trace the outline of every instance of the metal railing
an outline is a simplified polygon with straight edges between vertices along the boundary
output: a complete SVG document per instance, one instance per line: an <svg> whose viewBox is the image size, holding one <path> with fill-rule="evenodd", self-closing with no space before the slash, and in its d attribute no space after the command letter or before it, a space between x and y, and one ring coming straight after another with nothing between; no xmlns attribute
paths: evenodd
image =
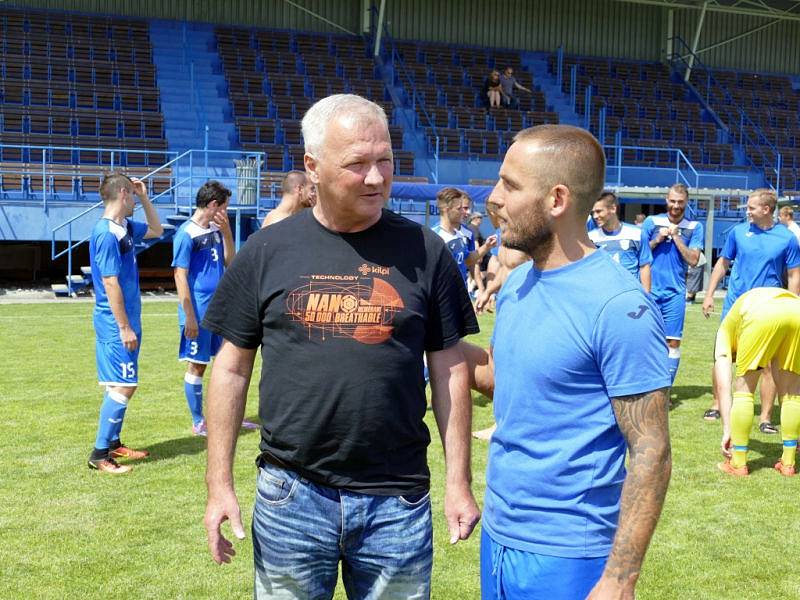
<svg viewBox="0 0 800 600"><path fill-rule="evenodd" d="M424 99L417 89L413 79L406 68L405 64L396 47L394 40L389 31L388 25L384 24L382 46L388 49L387 54L393 69L394 75L403 86L409 94L412 109L416 117L417 113L416 108L420 108L426 124L430 127L434 138L433 163L426 159L433 183L438 183L439 177L440 137L434 120L428 112ZM416 129L416 123L409 123L407 117L406 121L411 129Z"/></svg>
<svg viewBox="0 0 800 600"><path fill-rule="evenodd" d="M745 150L745 158L754 169L763 172L764 168L756 164L747 151L748 147L760 156L763 165L773 172L775 176L774 186L770 178L766 177L767 184L780 196L781 186L781 170L783 159L781 152L769 139L758 124L751 118L745 107L737 102L728 88L714 77L712 70L704 65L700 59L680 36L671 38L673 50L672 56L668 57L672 68L676 74L683 75L691 69L691 75L685 83L703 103L711 115L732 139L727 140L742 145ZM718 93L724 101L721 105L718 101Z"/></svg>
<svg viewBox="0 0 800 600"><path fill-rule="evenodd" d="M73 177L72 200L81 196L75 179L94 177L100 178L110 171L121 168L131 168L142 169L147 168L151 156L167 158L177 156L176 152L155 149L147 150L76 146L47 146L12 144L2 143L0 147L4 154L6 149L18 149L23 160L18 168L14 168L15 162L3 161L3 175L19 175L23 185L20 191L25 198L35 198L32 179L41 177L41 198L43 209L47 213L50 203L56 200L60 193L56 191L54 181L56 177ZM96 153L96 157L99 161L93 161L82 164L80 160L73 160L82 153ZM69 162L55 161L54 154L60 151L71 153ZM131 160L132 157L140 157L143 161Z"/></svg>
<svg viewBox="0 0 800 600"><path fill-rule="evenodd" d="M216 179L231 190L232 194L228 210L234 214L237 251L242 243L243 217L253 216L260 224L267 209L262 201L262 166L265 162L266 154L261 152L250 152L219 150L192 150L181 153L161 153L175 156L171 160L142 174L139 178L146 183L158 180L165 174L169 172L169 186L151 195L151 201L157 206L169 205L174 214L190 215L194 208L194 197L198 188L209 179ZM90 234L77 239L74 230L80 221L103 205L101 200L51 229L51 260L67 256L67 273L71 276L73 269L73 255L75 250L90 239ZM225 172L209 167L209 155L231 158L231 168ZM254 174L244 176L241 171L233 168L234 159L244 158L253 160ZM263 188L265 198L269 198L270 204L274 207L280 184L273 182ZM100 176L108 172L107 165L99 167L96 175ZM252 193L240 194L242 185ZM68 277L68 292L72 293L72 284ZM58 251L58 243L66 243L65 247ZM248 202L238 202L238 198L247 198ZM150 185L151 190L155 189L154 185ZM109 149L92 149L101 151Z"/></svg>

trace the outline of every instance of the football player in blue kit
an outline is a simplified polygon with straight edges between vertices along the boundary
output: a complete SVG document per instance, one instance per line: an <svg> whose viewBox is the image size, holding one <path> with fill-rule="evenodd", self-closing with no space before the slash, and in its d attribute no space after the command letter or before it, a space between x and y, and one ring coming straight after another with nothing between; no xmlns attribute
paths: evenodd
<svg viewBox="0 0 800 600"><path fill-rule="evenodd" d="M673 383L680 363L680 346L685 316L686 292L686 278L688 266L695 266L699 260L704 241L704 229L702 223L686 218L685 213L689 197L689 190L684 184L676 183L669 188L666 200L667 213L646 217L642 227L642 239L648 241L653 256L651 269L652 277L651 294L662 314L668 347L669 370Z"/></svg>
<svg viewBox="0 0 800 600"><path fill-rule="evenodd" d="M746 207L748 220L732 228L728 234L722 251L712 272L702 310L707 318L714 308L713 294L730 267L731 271L729 283L721 314L721 320L725 317L738 298L751 289L762 287L783 288L783 276L787 276L788 290L796 295L800 293L800 248L796 239L788 229L775 223L773 216L777 203L777 197L774 191L762 188L755 190L749 195ZM761 411L759 422L759 430L767 435L779 432L770 420L775 396L775 382L772 376L771 369L768 365L763 371L760 386ZM714 393L712 406L704 414L705 420L717 420L720 416L719 397Z"/></svg>
<svg viewBox="0 0 800 600"><path fill-rule="evenodd" d="M193 423L192 431L195 435L206 436L207 430L202 410L203 387L202 381L207 366L220 348L221 337L199 326L225 269L233 259L235 252L233 236L226 212L231 191L217 181L211 180L200 187L196 195L196 208L194 214L179 229L173 241L173 261L174 275L179 302L178 308L180 329L179 360L188 363L184 379L184 392ZM242 426L253 429L258 426L245 421Z"/></svg>
<svg viewBox="0 0 800 600"><path fill-rule="evenodd" d="M436 199L440 214L440 222L432 228L444 241L454 258L457 264L466 285L468 270L478 265L482 259L497 243L496 235L490 235L481 246L477 247L471 230L463 224L471 209L471 200L465 192L457 188L447 187L440 190Z"/></svg>
<svg viewBox="0 0 800 600"><path fill-rule="evenodd" d="M616 195L609 191L604 191L593 207L591 212L592 218L597 227L589 231L589 237L596 246L610 253L612 259L624 267L641 282L642 286L646 292L650 292L651 286L651 271L652 255L648 241L642 239L642 230L634 225L620 221L618 214L619 203Z"/></svg>
<svg viewBox="0 0 800 600"><path fill-rule="evenodd" d="M128 448L119 439L127 406L138 385L138 359L142 335L139 279L135 248L142 240L160 237L163 232L157 212L148 197L145 184L120 173L111 173L103 179L99 190L104 206L103 215L91 232L89 248L95 299L93 321L96 334L96 358L99 384L105 386L105 390L94 447L88 461L88 467L105 473L122 474L131 471L131 466L118 464L115 458L142 459L150 455L147 451ZM136 202L138 196L146 218L146 223L131 220Z"/></svg>

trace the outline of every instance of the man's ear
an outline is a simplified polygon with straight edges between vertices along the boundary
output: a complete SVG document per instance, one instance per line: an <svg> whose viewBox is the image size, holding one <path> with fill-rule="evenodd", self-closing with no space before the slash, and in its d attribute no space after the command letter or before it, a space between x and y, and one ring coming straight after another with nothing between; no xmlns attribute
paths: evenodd
<svg viewBox="0 0 800 600"><path fill-rule="evenodd" d="M553 217L558 216L565 212L571 205L574 199L573 198L568 187L562 184L558 184L552 188L548 197L550 212Z"/></svg>
<svg viewBox="0 0 800 600"><path fill-rule="evenodd" d="M317 172L318 164L317 158L308 153L304 153L304 164L307 176L313 184L318 185L319 181L319 177Z"/></svg>

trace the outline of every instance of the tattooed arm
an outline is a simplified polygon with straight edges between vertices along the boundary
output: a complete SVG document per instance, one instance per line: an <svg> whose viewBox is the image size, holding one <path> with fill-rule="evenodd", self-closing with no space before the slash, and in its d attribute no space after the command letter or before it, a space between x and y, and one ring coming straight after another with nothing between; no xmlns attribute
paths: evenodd
<svg viewBox="0 0 800 600"><path fill-rule="evenodd" d="M671 453L668 426L668 409L669 387L639 395L613 398L612 405L620 428L626 440L630 455L628 474L622 490L620 518L611 553L601 578L588 597L592 600L609 599L633 599L635 587L646 551L661 512L671 473Z"/></svg>

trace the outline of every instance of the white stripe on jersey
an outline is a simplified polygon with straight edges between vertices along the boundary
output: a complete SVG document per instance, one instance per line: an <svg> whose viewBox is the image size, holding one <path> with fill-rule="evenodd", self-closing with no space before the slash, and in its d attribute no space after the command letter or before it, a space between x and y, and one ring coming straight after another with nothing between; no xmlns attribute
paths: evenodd
<svg viewBox="0 0 800 600"><path fill-rule="evenodd" d="M655 226L662 227L668 227L673 224L665 213L657 215L652 215L650 218ZM676 225L681 229L693 230L699 225L699 221L691 221L685 218L684 218Z"/></svg>

